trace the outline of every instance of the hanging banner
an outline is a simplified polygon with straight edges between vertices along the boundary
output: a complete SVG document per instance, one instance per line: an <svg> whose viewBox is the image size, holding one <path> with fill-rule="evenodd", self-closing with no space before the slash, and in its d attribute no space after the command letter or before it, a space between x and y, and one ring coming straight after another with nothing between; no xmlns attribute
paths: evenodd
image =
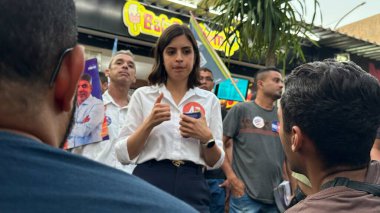
<svg viewBox="0 0 380 213"><path fill-rule="evenodd" d="M77 98L75 104L76 108L73 122L73 126L66 142L63 149L70 149L81 146L106 140L109 140L108 130L107 125L102 98L102 94L100 86L99 72L97 58L86 60L85 69L79 82L78 81Z"/></svg>
<svg viewBox="0 0 380 213"><path fill-rule="evenodd" d="M224 63L216 52L211 46L205 35L203 33L194 16L191 13L190 24L190 28L193 33L195 38L197 41L201 57L201 67L205 67L211 70L213 74L215 84L217 84L224 80L230 80L233 87L241 99L239 100L245 101L245 96L241 92L237 86L235 82L231 77L231 75L228 69Z"/></svg>

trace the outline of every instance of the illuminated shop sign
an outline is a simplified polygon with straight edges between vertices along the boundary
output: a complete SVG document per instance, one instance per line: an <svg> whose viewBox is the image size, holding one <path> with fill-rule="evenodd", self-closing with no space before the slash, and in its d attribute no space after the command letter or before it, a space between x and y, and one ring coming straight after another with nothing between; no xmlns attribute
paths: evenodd
<svg viewBox="0 0 380 213"><path fill-rule="evenodd" d="M170 18L167 15L163 14L156 15L155 13L151 11L146 9L142 4L135 0L128 0L125 4L123 10L123 20L124 24L128 29L129 34L134 37L136 37L142 34L159 37L166 28L173 24L183 24L183 21L179 19L174 17ZM235 41L232 46L226 43L227 42L223 43L226 37L224 33L215 31L209 31L205 25L200 22L200 27L202 28L204 35L206 35L212 47L217 50L225 52L226 49L231 51L227 51L226 56L233 55L235 51L239 49L238 45Z"/></svg>

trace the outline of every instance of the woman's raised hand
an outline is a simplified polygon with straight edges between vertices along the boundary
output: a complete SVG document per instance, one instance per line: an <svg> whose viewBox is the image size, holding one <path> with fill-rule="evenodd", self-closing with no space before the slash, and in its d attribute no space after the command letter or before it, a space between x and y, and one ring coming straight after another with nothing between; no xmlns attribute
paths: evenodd
<svg viewBox="0 0 380 213"><path fill-rule="evenodd" d="M164 96L163 93L160 93L160 94L156 100L152 109L151 113L147 119L148 124L153 128L154 127L162 123L162 122L170 120L171 117L170 108L169 104L161 103L162 100Z"/></svg>

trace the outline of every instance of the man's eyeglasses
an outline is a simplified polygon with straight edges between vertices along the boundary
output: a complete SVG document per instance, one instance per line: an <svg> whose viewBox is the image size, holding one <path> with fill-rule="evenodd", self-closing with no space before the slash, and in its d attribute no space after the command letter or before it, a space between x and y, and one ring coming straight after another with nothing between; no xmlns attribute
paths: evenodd
<svg viewBox="0 0 380 213"><path fill-rule="evenodd" d="M205 77L204 79L204 77L200 77L199 79L200 81L205 80L211 82L213 82L213 78L209 77Z"/></svg>
<svg viewBox="0 0 380 213"><path fill-rule="evenodd" d="M73 50L73 48L70 48L66 49L62 52L58 61L58 63L54 70L53 71L49 81L49 86L51 87L53 86L56 79L58 73L62 64L62 62L64 58L67 54L68 53Z"/></svg>
<svg viewBox="0 0 380 213"><path fill-rule="evenodd" d="M81 85L79 83L78 85L78 89L81 88L85 89L89 87L89 84L86 83Z"/></svg>

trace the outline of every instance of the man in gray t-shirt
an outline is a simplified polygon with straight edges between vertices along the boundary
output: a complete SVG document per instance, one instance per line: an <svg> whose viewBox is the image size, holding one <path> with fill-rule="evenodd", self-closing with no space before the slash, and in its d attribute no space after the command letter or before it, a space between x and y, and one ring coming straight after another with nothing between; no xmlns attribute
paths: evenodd
<svg viewBox="0 0 380 213"><path fill-rule="evenodd" d="M239 103L230 110L223 123L224 140L227 155L227 159L222 166L228 181L231 185L231 190L232 196L230 202L230 211L234 212L240 209L246 209L250 212L277 212L272 191L282 180L282 165L284 158L282 146L277 132L278 128L277 108L274 106L274 102L281 97L283 85L282 77L280 71L275 68L267 68L258 71L255 80L256 97L254 102ZM231 137L233 140L233 145L231 141Z"/></svg>

